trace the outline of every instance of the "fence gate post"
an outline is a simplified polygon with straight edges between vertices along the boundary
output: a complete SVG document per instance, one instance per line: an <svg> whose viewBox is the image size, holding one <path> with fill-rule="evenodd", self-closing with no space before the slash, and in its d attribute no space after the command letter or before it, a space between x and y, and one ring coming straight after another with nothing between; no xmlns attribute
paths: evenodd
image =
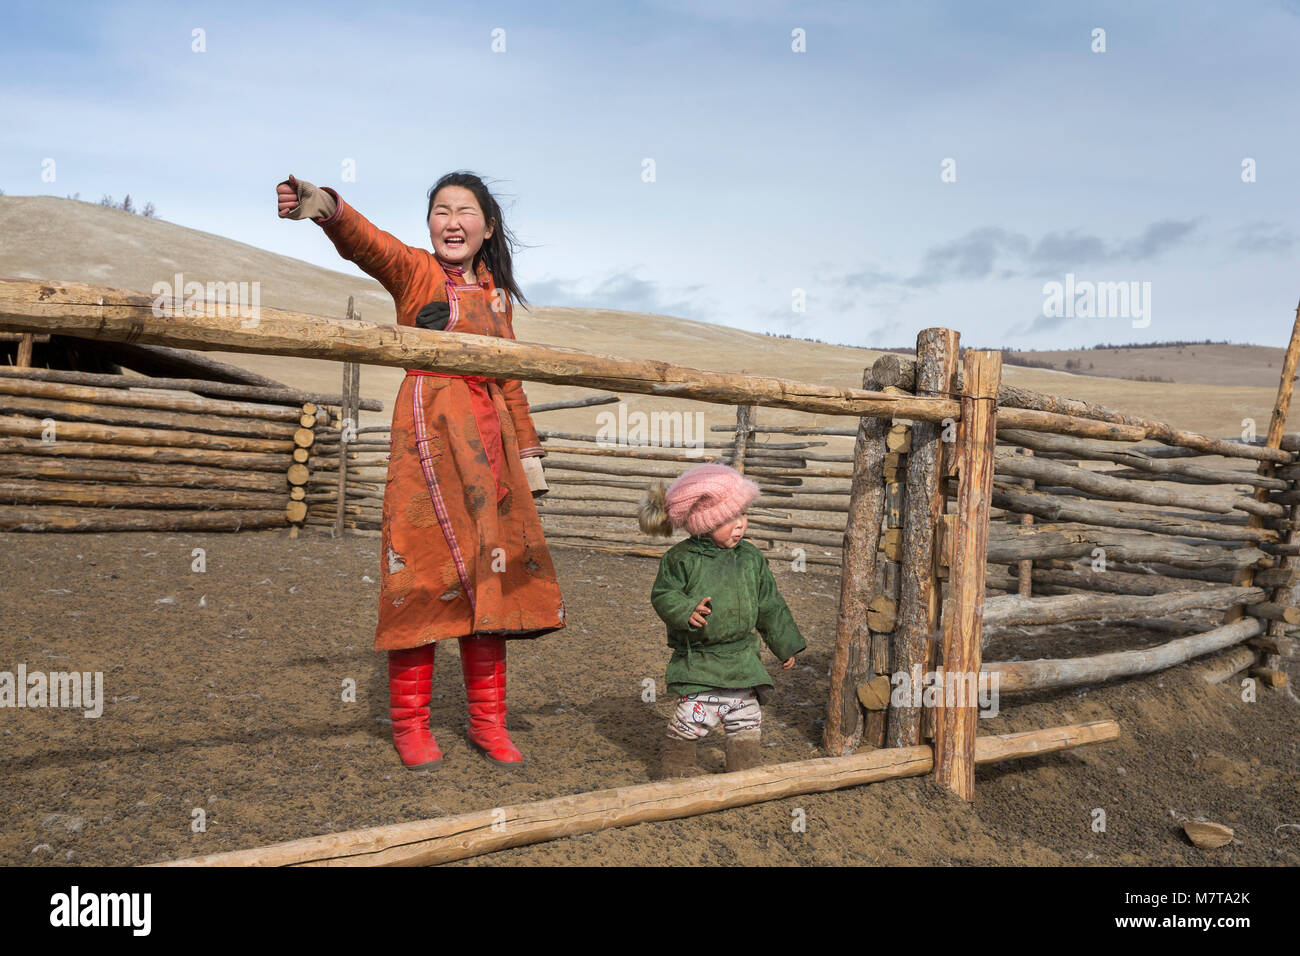
<svg viewBox="0 0 1300 956"><path fill-rule="evenodd" d="M996 443L996 407L1002 363L1001 352L967 350L963 358L962 426L959 436L959 479L955 540L948 598L950 608L943 634L943 679L935 725L935 777L966 801L973 801L975 736L978 712L978 679L981 663L981 639L990 502Z"/></svg>

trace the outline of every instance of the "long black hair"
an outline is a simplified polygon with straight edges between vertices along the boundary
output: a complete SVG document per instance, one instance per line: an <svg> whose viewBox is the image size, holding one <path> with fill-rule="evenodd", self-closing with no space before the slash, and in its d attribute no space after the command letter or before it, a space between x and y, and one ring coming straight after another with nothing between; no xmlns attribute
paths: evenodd
<svg viewBox="0 0 1300 956"><path fill-rule="evenodd" d="M472 191L484 215L486 224L493 224L493 233L484 242L476 258L481 258L490 272L497 287L506 291L510 299L526 305L526 300L513 275L512 250L520 247L513 234L506 226L499 204L478 175L466 170L458 170L442 176L428 192L428 207L426 213L426 223L431 214L435 197L442 188L449 186L460 186Z"/></svg>

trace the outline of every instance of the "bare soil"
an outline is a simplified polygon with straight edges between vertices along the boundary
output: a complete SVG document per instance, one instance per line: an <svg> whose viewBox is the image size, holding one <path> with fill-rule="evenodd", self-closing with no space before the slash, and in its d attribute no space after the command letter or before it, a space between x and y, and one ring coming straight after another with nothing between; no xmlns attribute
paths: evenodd
<svg viewBox="0 0 1300 956"><path fill-rule="evenodd" d="M529 764L514 770L496 767L474 752L465 737L464 694L455 644L439 648L432 724L446 757L436 774L414 774L402 768L390 743L384 659L371 650L378 595L378 539L269 531L229 534L0 535L0 669L103 671L105 704L97 720L66 709L0 709L0 862L9 865L147 863L649 781L671 703L661 695L668 650L647 596L657 562L554 546L570 623L565 631L510 646L509 725ZM1265 690L1250 704L1235 685L1206 685L1189 664L1151 677L1003 701L999 717L981 721L980 733L1001 733L1104 718L1119 720L1123 736L1115 743L978 768L976 801L969 806L925 778L900 780L519 848L468 861L469 865L606 864L981 864L1300 865L1300 704L1293 692ZM780 694L764 711L764 759L773 763L817 756L833 641L838 577L776 566L777 579L810 645L792 672L768 661ZM1168 639L1118 624L1105 629L1065 628L1030 641L1011 633L998 638L985 657L1066 655ZM1193 848L1178 825L1185 818L1213 819L1235 829L1233 843L1212 852ZM715 734L702 752L707 768L721 769L721 741ZM642 701L644 680L654 679L658 700ZM192 569L195 548L204 549L204 573ZM342 700L348 680L356 683L356 703ZM803 809L806 833L791 826ZM201 808L207 830L191 827Z"/></svg>

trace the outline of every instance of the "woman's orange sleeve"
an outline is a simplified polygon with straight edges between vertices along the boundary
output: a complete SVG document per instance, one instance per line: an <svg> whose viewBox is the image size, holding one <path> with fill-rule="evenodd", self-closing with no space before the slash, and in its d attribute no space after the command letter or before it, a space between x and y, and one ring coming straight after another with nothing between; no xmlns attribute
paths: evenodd
<svg viewBox="0 0 1300 956"><path fill-rule="evenodd" d="M322 188L335 199L336 207L334 214L318 223L342 257L356 263L363 271L380 282L396 301L400 299L414 274L420 251L405 244L389 233L380 229L343 201L331 187Z"/></svg>

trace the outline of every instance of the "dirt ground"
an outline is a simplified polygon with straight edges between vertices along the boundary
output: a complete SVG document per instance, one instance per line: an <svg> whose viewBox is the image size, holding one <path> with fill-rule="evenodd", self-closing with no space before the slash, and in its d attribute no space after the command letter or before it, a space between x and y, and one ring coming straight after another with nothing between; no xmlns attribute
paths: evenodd
<svg viewBox="0 0 1300 956"><path fill-rule="evenodd" d="M510 645L509 726L530 764L512 771L489 764L467 744L463 685L454 645L439 650L432 723L446 759L433 775L405 771L391 746L383 658L371 651L378 593L378 539L269 531L229 534L0 535L0 587L3 597L0 669L103 671L103 716L53 708L0 710L0 862L7 865L147 863L647 781L670 708L662 683L669 650L647 597L657 562L558 546L553 549L571 623L561 633ZM565 839L477 858L467 865L1114 864L1300 865L1300 704L1293 692L1262 689L1256 703L1244 702L1238 687L1206 685L1186 666L1151 677L1003 702L1000 716L981 722L980 733L1008 732L1104 718L1119 720L1123 736L1115 743L977 768L977 800L969 806L922 777ZM764 757L768 764L817 756L833 640L837 576L778 568L777 579L810 646L790 673L767 660L780 694L764 711ZM1162 640L1128 629L1071 628L1035 641L1003 635L987 650L986 659L1066 654ZM1235 828L1234 842L1213 852L1193 848L1178 825L1185 818L1211 819ZM717 731L702 754L708 768L722 767ZM646 679L654 679L658 700L641 700ZM356 681L356 702L342 700L347 680ZM1105 832L1093 830L1097 809L1105 811ZM192 569L198 547L204 550L205 571ZM193 832L198 809L207 829ZM806 832L792 825L803 809Z"/></svg>

